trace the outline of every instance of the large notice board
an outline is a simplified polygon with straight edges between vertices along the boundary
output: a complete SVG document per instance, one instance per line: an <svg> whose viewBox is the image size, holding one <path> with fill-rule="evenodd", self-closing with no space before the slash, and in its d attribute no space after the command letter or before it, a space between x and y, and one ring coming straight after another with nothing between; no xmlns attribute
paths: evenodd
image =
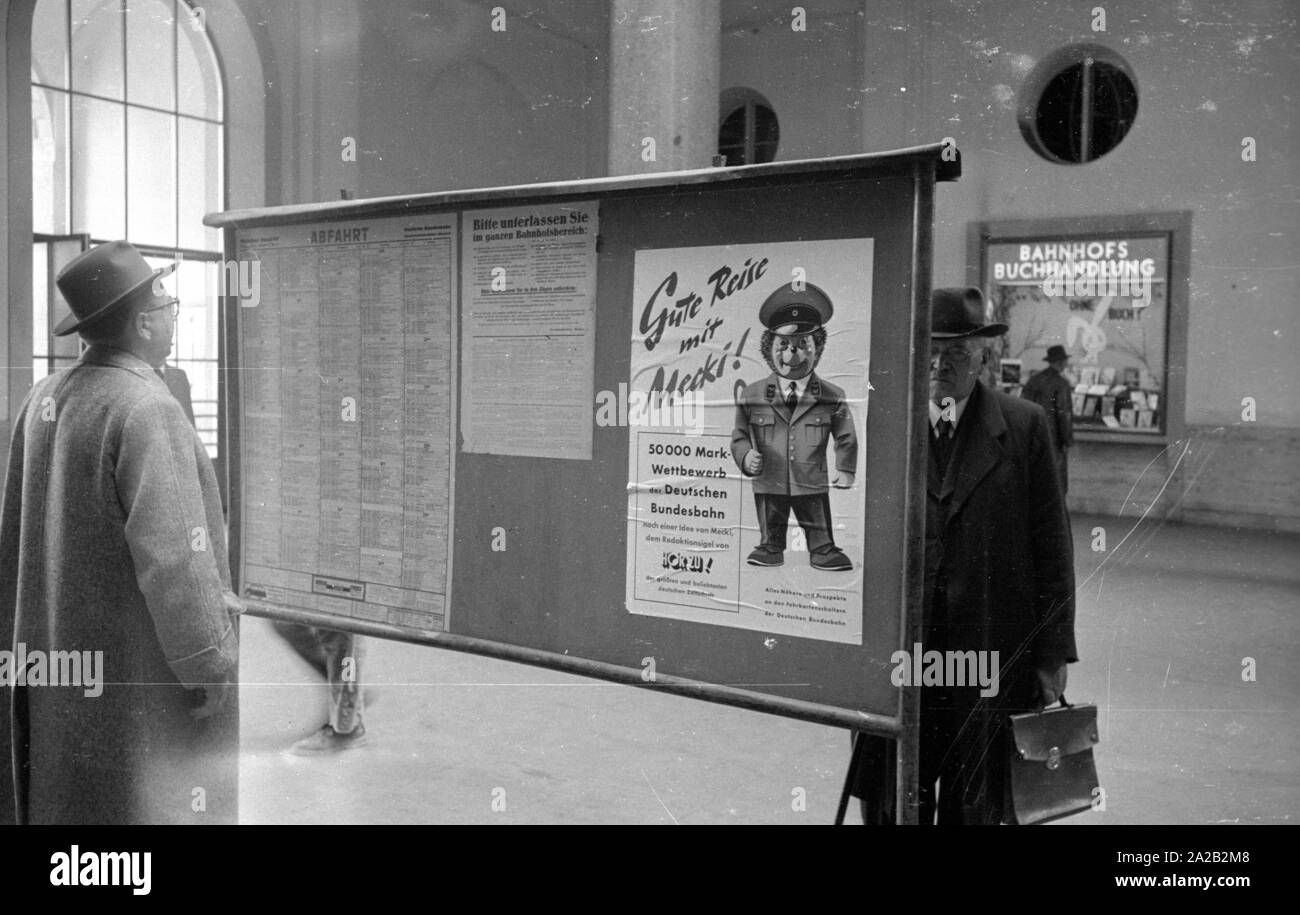
<svg viewBox="0 0 1300 915"><path fill-rule="evenodd" d="M229 290L224 299L222 405L235 580L252 613L502 657L904 739L910 756L914 692L891 682L892 655L919 636L923 522L923 449L933 183L957 177L958 166L936 145L887 153L736 168L222 213L207 220L225 229ZM832 571L811 564L814 530L790 515L783 564L768 568L746 560L764 535L755 488L766 473L741 474L737 454L767 441L777 388L758 312L768 297L786 283L819 291L833 304L816 368L789 417L789 464L828 495L831 536L851 567Z"/></svg>

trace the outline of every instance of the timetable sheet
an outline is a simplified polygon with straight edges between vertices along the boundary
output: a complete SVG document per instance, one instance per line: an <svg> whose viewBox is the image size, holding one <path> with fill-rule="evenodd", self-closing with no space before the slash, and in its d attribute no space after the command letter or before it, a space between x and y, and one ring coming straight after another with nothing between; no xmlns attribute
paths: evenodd
<svg viewBox="0 0 1300 915"><path fill-rule="evenodd" d="M257 266L260 295L243 301L239 310L243 596L275 604L424 631L444 631L447 611L456 363L454 304L458 230L454 213L274 227L240 233L239 260Z"/></svg>

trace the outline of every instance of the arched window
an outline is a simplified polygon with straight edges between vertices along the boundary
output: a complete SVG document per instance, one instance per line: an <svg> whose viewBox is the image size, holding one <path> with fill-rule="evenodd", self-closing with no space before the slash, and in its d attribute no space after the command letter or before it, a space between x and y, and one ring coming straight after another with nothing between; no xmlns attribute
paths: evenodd
<svg viewBox="0 0 1300 915"><path fill-rule="evenodd" d="M67 310L52 283L59 267L85 246L121 238L130 239L155 266L181 261L169 284L182 303L172 361L189 375L197 427L210 452L215 455L217 432L218 285L221 254L220 233L202 225L203 214L223 208L224 194L222 85L218 62L207 32L203 9L175 0L37 0L32 29L33 222L35 235L33 340L34 376L38 378L75 360L77 343L51 337L49 331Z"/></svg>
<svg viewBox="0 0 1300 915"><path fill-rule="evenodd" d="M721 120L719 130L718 153L726 157L725 165L732 166L770 162L774 160L779 142L779 126L776 114L767 99L750 88L734 87L723 91L720 101Z"/></svg>

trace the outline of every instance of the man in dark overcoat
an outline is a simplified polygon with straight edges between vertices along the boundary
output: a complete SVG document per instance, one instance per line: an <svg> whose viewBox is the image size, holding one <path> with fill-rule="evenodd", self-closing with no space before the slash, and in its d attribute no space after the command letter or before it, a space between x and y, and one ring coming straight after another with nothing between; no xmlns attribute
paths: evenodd
<svg viewBox="0 0 1300 915"><path fill-rule="evenodd" d="M923 650L999 652L997 694L981 697L979 685L921 686L919 820L923 824L994 824L1014 821L1008 783L1009 716L1055 702L1065 689L1067 663L1078 661L1074 633L1074 581L1072 540L1045 414L1039 406L997 391L978 380L991 357L987 343L1008 330L1005 324L986 324L983 295L976 289L935 289L931 309L930 432L927 459ZM868 823L893 821L892 793L883 741L868 738L860 762L856 792L865 799Z"/></svg>
<svg viewBox="0 0 1300 915"><path fill-rule="evenodd" d="M54 330L59 336L78 331L90 346L72 367L36 382L15 420L0 522L0 647L18 654L101 653L101 689L9 681L0 694L0 818L21 823L229 822L236 816L237 708L227 698L236 669L238 600L230 590L223 517L215 472L198 436L157 370L170 351L177 307L141 255L127 242L112 242L88 251L67 265L56 280L72 312Z"/></svg>
<svg viewBox="0 0 1300 915"><path fill-rule="evenodd" d="M1065 347L1059 344L1049 347L1045 359L1049 366L1031 378L1022 390L1021 397L1041 406L1047 414L1049 430L1053 435L1054 451L1064 491L1068 491L1068 449L1073 445L1072 422L1072 387L1063 374L1069 362Z"/></svg>

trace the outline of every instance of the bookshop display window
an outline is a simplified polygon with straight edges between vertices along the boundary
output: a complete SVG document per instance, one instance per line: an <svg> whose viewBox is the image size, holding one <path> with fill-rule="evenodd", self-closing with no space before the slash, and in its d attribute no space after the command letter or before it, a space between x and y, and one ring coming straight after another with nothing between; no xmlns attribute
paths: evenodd
<svg viewBox="0 0 1300 915"><path fill-rule="evenodd" d="M1020 221L977 224L981 286L988 297L991 319L1010 326L1000 343L995 382L1006 392L1017 396L1032 377L1050 366L1046 359L1049 348L1062 347L1068 361L1063 373L1071 388L1075 437L1167 442L1181 430L1184 401L1182 384L1186 345L1186 258L1177 255L1187 243L1188 218L1184 213L1126 217Z"/></svg>

